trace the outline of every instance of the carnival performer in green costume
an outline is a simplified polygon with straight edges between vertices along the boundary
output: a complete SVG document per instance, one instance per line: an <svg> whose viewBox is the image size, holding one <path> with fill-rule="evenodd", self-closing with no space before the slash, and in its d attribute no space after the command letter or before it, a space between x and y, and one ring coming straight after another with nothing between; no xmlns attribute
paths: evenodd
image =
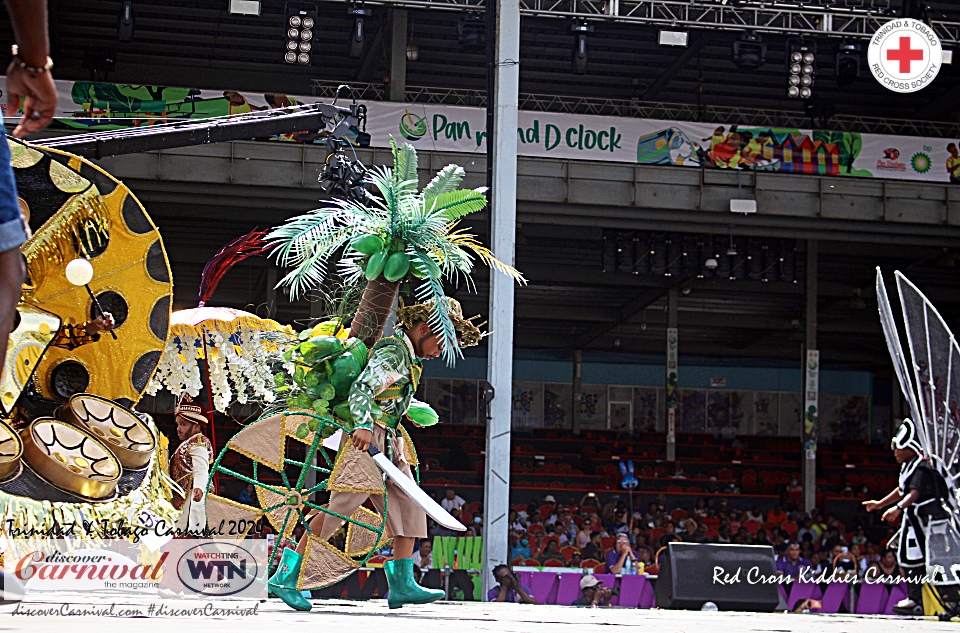
<svg viewBox="0 0 960 633"><path fill-rule="evenodd" d="M413 399L422 371L421 361L439 357L443 350L443 341L431 328L428 320L435 304L429 302L399 308L396 315L401 325L393 335L382 338L372 349L366 367L351 387L348 399L351 421L345 421L352 434L341 445L334 471L347 466L355 459L370 459L365 453L371 444L388 456L402 472L413 479L413 475L405 454L404 435L399 425L405 417L418 426L431 426L439 420L430 406ZM444 591L421 587L415 580L412 557L415 540L427 536L426 513L389 479L385 485L389 510L386 514L387 530L393 539L394 557L383 566L389 586L388 603L391 609L407 604L422 604L442 598ZM297 591L297 581L308 538L305 533L296 549L285 549L279 568L270 581L272 591L293 609L308 611L312 605ZM369 498L379 513L384 514L383 496L342 490L331 492L328 510L349 517ZM459 302L444 297L447 312L456 330L458 343L461 348L476 345L482 336L478 327L463 316ZM326 541L343 523L320 512L310 523L310 532Z"/></svg>

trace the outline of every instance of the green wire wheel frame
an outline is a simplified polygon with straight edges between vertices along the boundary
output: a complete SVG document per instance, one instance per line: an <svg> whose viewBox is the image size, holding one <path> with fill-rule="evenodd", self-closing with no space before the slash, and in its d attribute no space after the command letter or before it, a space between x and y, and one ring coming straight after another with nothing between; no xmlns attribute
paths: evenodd
<svg viewBox="0 0 960 633"><path fill-rule="evenodd" d="M284 469L279 473L256 460L237 453L228 444L219 453L212 466L212 473L219 473L284 497L280 503L260 508L264 514L261 520L271 521L266 514L284 507L289 507L280 526L273 525L279 532L278 540L299 522L307 534L312 535L305 513L310 509L325 513L331 517L370 531L375 534L375 543L380 543L386 527L387 505L386 489L383 494L383 514L379 527L336 513L309 499L319 494L324 496L337 453L323 446L322 441L339 430L347 433L346 429L336 421L308 411L286 411L282 414L314 418L319 423L303 462L287 456L288 451L284 451ZM232 452L251 474L248 475L223 465L222 461ZM362 567L377 552L375 548L361 556L351 556L345 552L342 553ZM302 488L311 469L316 473L317 483L307 489ZM261 481L261 477L281 480L282 486ZM283 441L306 445L294 437L285 437ZM207 488L209 494L214 480L211 474ZM323 589L328 585L304 589ZM256 503L261 503L257 494Z"/></svg>

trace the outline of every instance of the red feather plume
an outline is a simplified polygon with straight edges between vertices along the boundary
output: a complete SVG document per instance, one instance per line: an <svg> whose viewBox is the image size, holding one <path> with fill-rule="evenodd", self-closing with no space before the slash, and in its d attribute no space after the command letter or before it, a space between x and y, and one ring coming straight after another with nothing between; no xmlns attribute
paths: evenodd
<svg viewBox="0 0 960 633"><path fill-rule="evenodd" d="M201 278L198 307L202 307L212 296L217 286L223 277L233 266L247 258L264 254L269 250L269 246L263 239L268 231L255 229L254 230L232 241L223 247L204 267Z"/></svg>

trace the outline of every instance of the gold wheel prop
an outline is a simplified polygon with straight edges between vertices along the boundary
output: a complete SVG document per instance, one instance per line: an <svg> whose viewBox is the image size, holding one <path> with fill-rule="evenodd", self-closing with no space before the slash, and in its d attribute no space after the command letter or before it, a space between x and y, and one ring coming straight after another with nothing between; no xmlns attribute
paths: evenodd
<svg viewBox="0 0 960 633"><path fill-rule="evenodd" d="M58 150L30 146L9 140L21 208L28 217L34 235L20 248L27 259L29 282L24 288L24 301L59 316L65 323L79 324L97 316L87 289L70 285L63 270L73 258L86 257L94 267L94 275L89 285L105 310L114 314L117 340L103 332L99 340L70 350L51 346L38 361L34 380L38 389L46 397L63 400L79 392L92 392L131 408L139 400L157 366L167 338L172 294L171 274L159 231L129 188L86 159Z"/></svg>
<svg viewBox="0 0 960 633"><path fill-rule="evenodd" d="M337 468L345 458L356 459L348 450L339 452L323 446L324 440L343 428L337 422L308 411L291 411L255 421L235 435L218 455L212 466L212 472L236 478L245 484L254 484L258 507L243 504L208 493L206 507L208 525L217 525L222 520L228 525L243 526L244 530L234 536L241 539L259 518L265 518L280 536L289 538L298 524L310 535L298 583L299 589L317 589L327 587L347 577L367 562L374 552L385 544L385 517L388 510L383 478L372 459L367 456L368 463L352 463L349 468ZM333 512L324 505L327 492L333 490L383 496L384 516L361 506L349 517ZM346 522L346 532L342 548L311 534L308 518L314 512L325 513L325 521ZM312 469L317 483L307 486L307 475ZM306 455L300 460L289 455L302 452Z"/></svg>

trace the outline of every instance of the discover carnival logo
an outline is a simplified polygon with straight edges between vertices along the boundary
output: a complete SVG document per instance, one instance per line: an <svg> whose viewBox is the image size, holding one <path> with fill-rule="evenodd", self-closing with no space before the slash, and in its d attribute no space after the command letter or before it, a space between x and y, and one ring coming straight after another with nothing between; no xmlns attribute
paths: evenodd
<svg viewBox="0 0 960 633"><path fill-rule="evenodd" d="M880 28L872 38L868 50L868 63L875 78L888 89L901 93L908 93L918 91L930 84L938 74L942 61L942 45L938 36L930 26L920 21L909 18L900 18L889 21Z"/></svg>

